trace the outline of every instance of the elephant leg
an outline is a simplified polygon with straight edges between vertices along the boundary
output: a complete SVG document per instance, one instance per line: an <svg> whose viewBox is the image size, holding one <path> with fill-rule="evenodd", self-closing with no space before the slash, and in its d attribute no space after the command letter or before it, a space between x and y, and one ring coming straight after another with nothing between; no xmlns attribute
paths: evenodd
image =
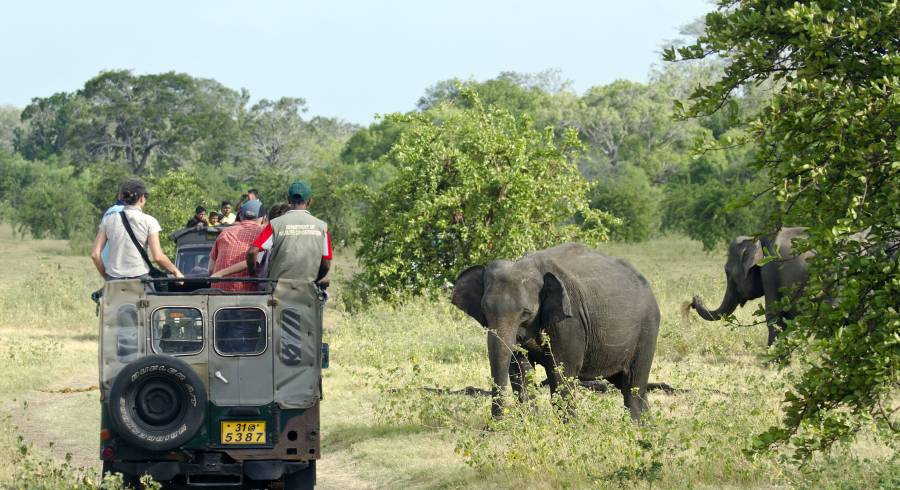
<svg viewBox="0 0 900 490"><path fill-rule="evenodd" d="M779 307L780 296L777 291L773 292L768 289L765 294L765 310L766 322L768 331L767 344L769 346L773 345L778 335L783 329L785 325L783 319L783 315Z"/></svg>
<svg viewBox="0 0 900 490"><path fill-rule="evenodd" d="M649 408L649 397L648 388L649 376L653 358L655 353L655 336L651 346L641 346L631 367L629 385L630 383L629 391L632 395L628 400L628 407L632 420L639 421L641 414ZM634 392L635 388L637 391L636 395Z"/></svg>
<svg viewBox="0 0 900 490"><path fill-rule="evenodd" d="M651 345L641 347L630 367L628 372L621 372L605 378L622 393L624 407L628 409L632 420L638 421L642 413L649 408L649 392L648 387L649 375L655 350L655 338Z"/></svg>
<svg viewBox="0 0 900 490"><path fill-rule="evenodd" d="M632 395L631 390L630 382L624 372L621 372L605 378L622 393L624 405L626 408L630 408Z"/></svg>
<svg viewBox="0 0 900 490"><path fill-rule="evenodd" d="M532 371L533 367L527 356L520 352L516 352L513 356L510 363L509 370L510 383L512 388L517 395L520 401L526 401L528 398L527 391L525 387L525 383L528 372Z"/></svg>
<svg viewBox="0 0 900 490"><path fill-rule="evenodd" d="M545 362L543 365L547 373L551 393L551 397L558 393L559 397L563 402L568 416L574 416L574 407L575 386L572 385L571 378L576 378L581 368L581 363L577 362L567 363L563 362L561 366L556 361L555 356L550 352L545 352L544 357Z"/></svg>

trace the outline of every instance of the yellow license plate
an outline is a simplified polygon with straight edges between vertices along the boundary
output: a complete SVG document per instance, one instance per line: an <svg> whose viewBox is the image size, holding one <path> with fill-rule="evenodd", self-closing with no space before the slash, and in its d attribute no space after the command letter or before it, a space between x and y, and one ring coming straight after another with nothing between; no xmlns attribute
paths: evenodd
<svg viewBox="0 0 900 490"><path fill-rule="evenodd" d="M265 421L221 421L221 427L220 436L222 444L246 445L251 445L266 444L266 425Z"/></svg>

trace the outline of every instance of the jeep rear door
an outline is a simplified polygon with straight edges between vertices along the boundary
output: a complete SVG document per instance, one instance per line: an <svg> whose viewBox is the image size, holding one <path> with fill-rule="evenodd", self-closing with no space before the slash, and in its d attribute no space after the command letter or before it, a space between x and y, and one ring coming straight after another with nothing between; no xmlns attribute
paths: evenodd
<svg viewBox="0 0 900 490"><path fill-rule="evenodd" d="M210 339L208 352L209 360L209 387L210 401L219 406L250 406L270 404L273 400L273 360L271 308L268 304L268 295L225 295L210 295L208 301Z"/></svg>

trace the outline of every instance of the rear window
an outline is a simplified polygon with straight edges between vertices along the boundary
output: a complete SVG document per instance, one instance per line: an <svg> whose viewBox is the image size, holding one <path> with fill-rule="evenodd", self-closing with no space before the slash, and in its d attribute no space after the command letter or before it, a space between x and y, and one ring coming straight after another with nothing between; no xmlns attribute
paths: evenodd
<svg viewBox="0 0 900 490"><path fill-rule="evenodd" d="M262 353L266 348L266 314L258 308L228 308L218 310L215 315L215 348L222 355L254 355Z"/></svg>
<svg viewBox="0 0 900 490"><path fill-rule="evenodd" d="M183 273L195 276L204 276L208 275L210 267L209 258L210 249L202 248L191 248L177 251L176 265Z"/></svg>
<svg viewBox="0 0 900 490"><path fill-rule="evenodd" d="M195 308L175 307L165 307L155 310L152 316L152 331L151 335L154 351L160 353L179 355L199 353L203 347L203 322L200 310Z"/></svg>

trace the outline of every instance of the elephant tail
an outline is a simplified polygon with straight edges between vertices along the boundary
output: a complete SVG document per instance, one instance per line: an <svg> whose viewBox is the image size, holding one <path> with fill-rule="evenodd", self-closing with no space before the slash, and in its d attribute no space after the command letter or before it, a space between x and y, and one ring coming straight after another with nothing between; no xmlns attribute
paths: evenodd
<svg viewBox="0 0 900 490"><path fill-rule="evenodd" d="M690 319L690 311L692 307L692 301L686 301L681 304L680 309L682 320L686 322Z"/></svg>

